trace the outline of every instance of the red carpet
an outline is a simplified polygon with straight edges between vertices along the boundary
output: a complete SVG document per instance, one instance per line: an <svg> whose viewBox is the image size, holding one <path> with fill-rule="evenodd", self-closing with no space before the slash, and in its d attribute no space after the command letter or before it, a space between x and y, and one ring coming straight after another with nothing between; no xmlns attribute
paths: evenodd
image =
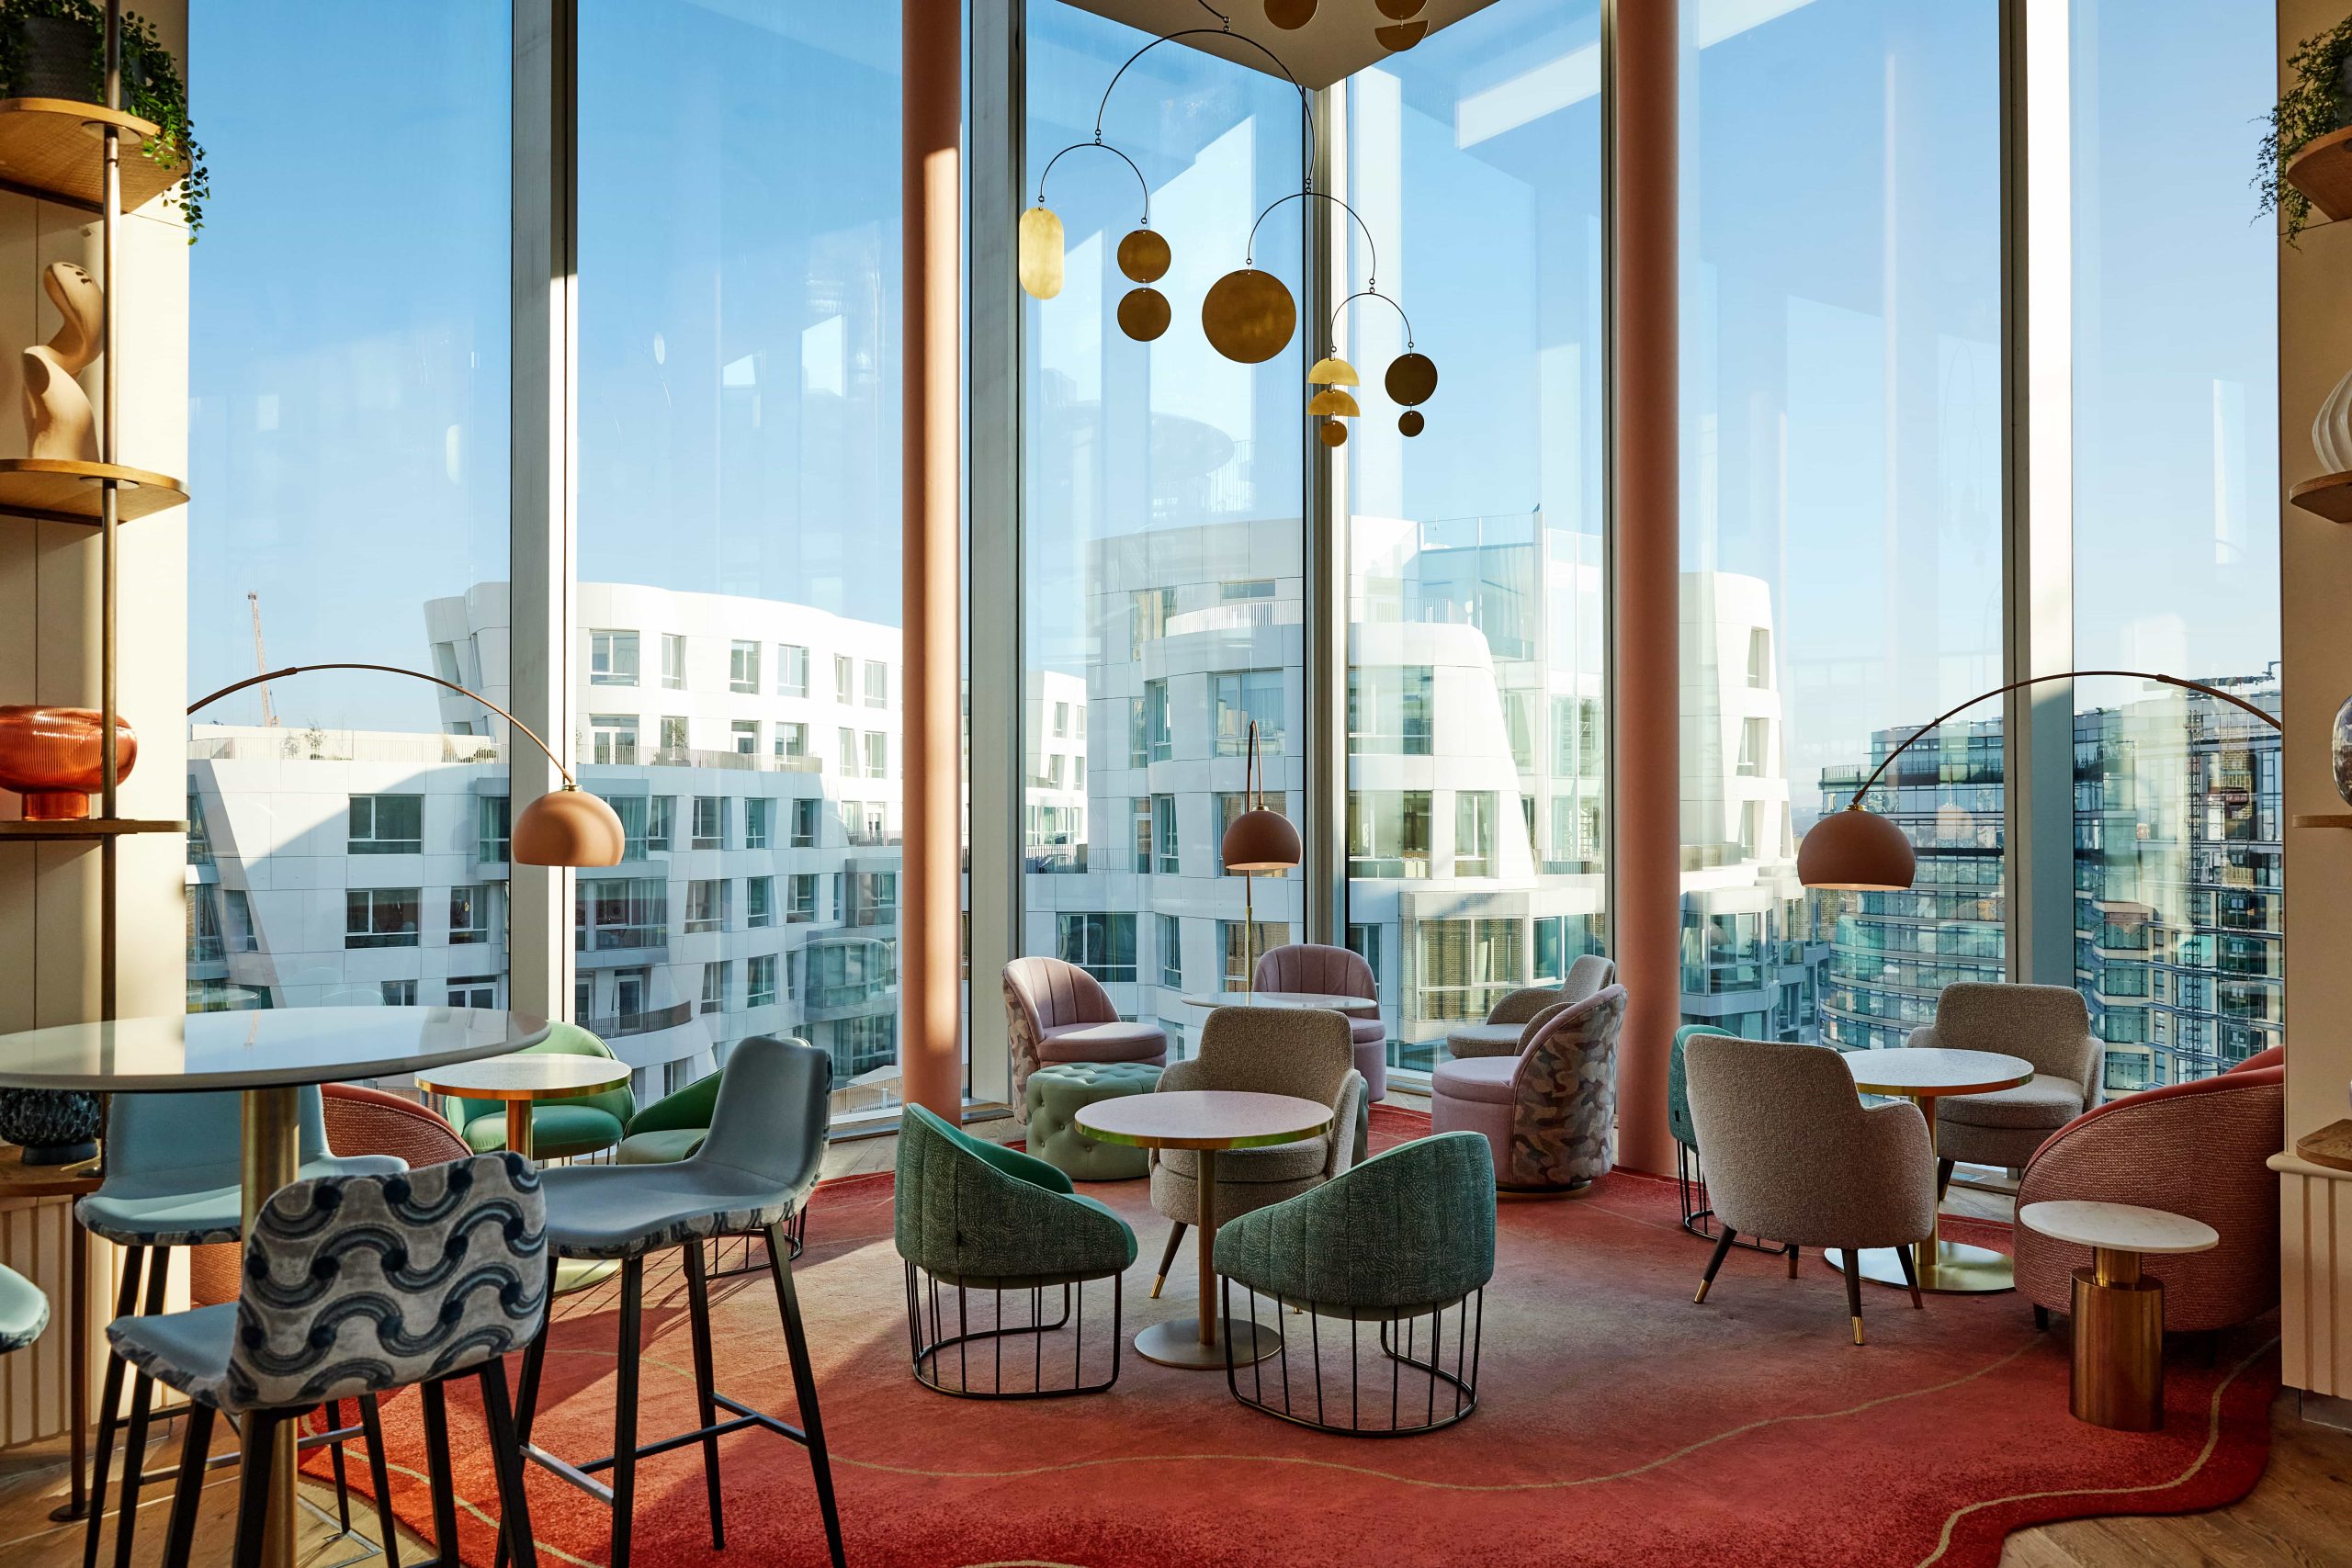
<svg viewBox="0 0 2352 1568"><path fill-rule="evenodd" d="M1708 1249L1678 1229L1674 1184L1621 1173L1581 1201L1504 1200L1497 1275L1486 1296L1480 1409L1461 1426L1427 1437L1373 1442L1300 1430L1235 1404L1221 1376L1160 1369L1128 1352L1111 1393L1030 1404L950 1400L911 1381L888 1174L844 1179L820 1190L799 1271L853 1568L1194 1568L1493 1563L1658 1568L1685 1564L1993 1568L2007 1530L2065 1517L2208 1509L2245 1495L2266 1463L2278 1358L2268 1326L2230 1339L2216 1369L2177 1350L2168 1369L2167 1429L2147 1437L2102 1432L2068 1417L2065 1339L2036 1333L2018 1296L1931 1297L1918 1313L1900 1292L1865 1285L1869 1347L1850 1346L1840 1280L1810 1254L1793 1282L1780 1259L1736 1250L1705 1306L1690 1302ZM821 1563L821 1538L804 1453L774 1435L749 1431L722 1441L729 1548L709 1550L698 1449L660 1456L640 1466L634 1561L641 1565ZM560 1302L537 1436L557 1452L583 1459L610 1450L615 1292L603 1286ZM796 1418L772 1290L763 1275L722 1283L714 1307L720 1390ZM683 1287L668 1269L649 1284L644 1439L690 1427L694 1413ZM597 1505L536 1468L529 1483L543 1562L604 1565L608 1517ZM1139 1181L1090 1188L1136 1224L1144 1254L1127 1280L1127 1329L1194 1310L1188 1251L1161 1302L1146 1296L1164 1232ZM473 1401L453 1411L467 1562L490 1562L492 1488ZM387 1405L399 1514L428 1529L414 1398ZM1382 1108L1374 1139L1385 1145L1426 1129L1426 1118ZM1955 1236L2007 1247L2006 1226L1954 1223Z"/></svg>

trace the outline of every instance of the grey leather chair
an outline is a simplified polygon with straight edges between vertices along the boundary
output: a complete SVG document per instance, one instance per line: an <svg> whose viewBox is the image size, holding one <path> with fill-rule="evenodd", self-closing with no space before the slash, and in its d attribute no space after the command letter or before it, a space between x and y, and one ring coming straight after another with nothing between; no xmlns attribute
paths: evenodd
<svg viewBox="0 0 2352 1568"><path fill-rule="evenodd" d="M243 1471L233 1562L241 1568L261 1564L276 1433L329 1401L357 1398L374 1434L378 1395L402 1387L420 1386L440 1560L457 1561L456 1508L447 1438L445 1385L469 1375L479 1382L490 1427L503 1540L525 1568L536 1563L502 1357L540 1335L548 1301L543 1201L535 1170L519 1156L497 1153L425 1168L412 1174L317 1178L281 1189L262 1209L247 1239L239 1300L175 1314L119 1317L107 1330L111 1344L142 1376L178 1390L191 1402L163 1560L171 1568L188 1564L212 1427L221 1412L240 1419ZM371 1452L373 1478L392 1550L386 1470L379 1442ZM134 1424L132 1471L144 1422Z"/></svg>
<svg viewBox="0 0 2352 1568"><path fill-rule="evenodd" d="M529 1443L546 1349L545 1334L533 1340L523 1361L519 1417L526 1455L612 1506L611 1568L628 1568L638 1459L696 1441L702 1448L713 1548L725 1545L717 1440L720 1433L755 1425L800 1443L808 1450L832 1564L842 1568L842 1544L813 1373L792 1276L786 1225L818 1181L829 1131L830 1057L801 1042L753 1036L736 1044L724 1064L707 1135L694 1155L674 1164L569 1166L543 1172L550 1252L560 1258L622 1262L614 1444L609 1487ZM705 1239L753 1230L763 1231L802 1423L797 1427L717 1392L714 1384ZM700 1425L679 1438L641 1446L637 1434L644 1266L649 1254L679 1247L687 1285Z"/></svg>
<svg viewBox="0 0 2352 1568"><path fill-rule="evenodd" d="M1587 1000L1617 981L1614 961L1597 954L1583 954L1574 960L1561 986L1528 987L1510 993L1495 1005L1484 1022L1460 1026L1447 1033L1447 1050L1456 1059L1520 1055L1532 1038L1534 1030L1554 1009Z"/></svg>
<svg viewBox="0 0 2352 1568"><path fill-rule="evenodd" d="M1943 1098L1938 1103L1938 1190L1940 1196L1957 1161L2022 1170L2046 1138L2098 1103L2105 1047L2093 1032L2086 1001L2073 987L2016 984L1963 983L1948 986L1939 996L1935 1023L1911 1031L1905 1045L1996 1052L2024 1058L2036 1068L2032 1080L2018 1088L1984 1094Z"/></svg>
<svg viewBox="0 0 2352 1568"><path fill-rule="evenodd" d="M1935 1203L1933 1163L1925 1120L1907 1101L1864 1108L1849 1068L1829 1048L1755 1042L1723 1035L1699 1035L1685 1042L1690 1109L1707 1160L1709 1196L1722 1231L1694 1300L1702 1303L1738 1232L1771 1236L1791 1247L1841 1247L1854 1344L1863 1344L1858 1249L1897 1247L1917 1309L1921 1303L1908 1248L1933 1232ZM1790 1277L1796 1275L1795 1252L1790 1252Z"/></svg>

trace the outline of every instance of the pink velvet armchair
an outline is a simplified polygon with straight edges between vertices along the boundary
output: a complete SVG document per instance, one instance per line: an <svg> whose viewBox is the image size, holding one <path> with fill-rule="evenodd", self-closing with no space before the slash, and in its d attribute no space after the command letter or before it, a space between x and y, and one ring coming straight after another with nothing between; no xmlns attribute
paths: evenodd
<svg viewBox="0 0 2352 1568"><path fill-rule="evenodd" d="M1303 943L1275 947L1260 957L1253 975L1256 990L1316 993L1364 998L1371 1013L1349 1014L1355 1069L1364 1077L1370 1100L1378 1101L1385 1097L1386 1028L1378 1015L1376 982L1367 960L1349 948Z"/></svg>
<svg viewBox="0 0 2352 1568"><path fill-rule="evenodd" d="M2076 1118L2041 1145L2023 1172L2017 1205L2055 1200L2114 1201L2157 1208L2199 1219L2219 1231L2221 1245L2211 1252L2151 1259L2148 1270L2164 1283L2165 1327L2181 1333L2219 1330L2261 1315L2278 1303L2279 1183L2264 1161L2282 1145L2284 1052L2276 1047L2216 1077L2155 1089L2110 1101ZM2047 1325L2049 1312L2069 1310L2072 1270L2092 1262L2088 1249L2060 1243L2018 1225L2014 1240L2017 1289L2034 1303L2037 1323Z"/></svg>
<svg viewBox="0 0 2352 1568"><path fill-rule="evenodd" d="M1168 1040L1158 1024L1121 1020L1105 989L1085 970L1054 957L1023 957L1006 964L1002 973L1002 991L1007 1014L1012 1073L1011 1105L1016 1121L1026 1123L1025 1090L1030 1076L1044 1064L1138 1062L1165 1066Z"/></svg>

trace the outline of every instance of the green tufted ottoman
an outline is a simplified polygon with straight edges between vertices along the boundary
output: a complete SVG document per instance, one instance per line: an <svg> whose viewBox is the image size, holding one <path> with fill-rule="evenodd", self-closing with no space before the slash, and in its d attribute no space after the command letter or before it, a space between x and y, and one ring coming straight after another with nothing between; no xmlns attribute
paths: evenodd
<svg viewBox="0 0 2352 1568"><path fill-rule="evenodd" d="M1029 1076L1025 1090L1029 1152L1076 1179L1092 1181L1142 1179L1149 1173L1148 1149L1102 1144L1077 1132L1074 1119L1080 1109L1098 1100L1153 1091L1162 1069L1146 1063L1063 1063L1042 1066Z"/></svg>

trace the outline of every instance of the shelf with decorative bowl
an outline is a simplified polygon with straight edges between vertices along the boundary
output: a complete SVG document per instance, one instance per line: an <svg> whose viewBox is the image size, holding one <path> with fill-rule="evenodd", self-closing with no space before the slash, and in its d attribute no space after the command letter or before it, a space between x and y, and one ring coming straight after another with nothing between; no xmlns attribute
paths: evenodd
<svg viewBox="0 0 2352 1568"><path fill-rule="evenodd" d="M132 835L185 832L188 826L187 820L170 819L110 818L91 817L79 818L47 820L37 819L0 821L0 842L23 841L96 841Z"/></svg>
<svg viewBox="0 0 2352 1568"><path fill-rule="evenodd" d="M93 103L54 98L23 97L0 99L0 187L96 212L102 201L100 151L101 127L109 121L119 129L125 143L120 162L122 210L131 211L180 182L185 167L164 168L144 155L141 148L161 130L155 123Z"/></svg>
<svg viewBox="0 0 2352 1568"><path fill-rule="evenodd" d="M2297 484L2290 491L2290 499L2296 506L2340 525L2352 525L2352 470L2321 476Z"/></svg>
<svg viewBox="0 0 2352 1568"><path fill-rule="evenodd" d="M2331 220L2352 217L2352 127L2312 140L2298 152L2285 170L2286 178Z"/></svg>
<svg viewBox="0 0 2352 1568"><path fill-rule="evenodd" d="M127 466L73 460L28 457L0 459L0 513L95 526L100 525L102 480L117 480L117 515L120 521L130 521L187 503L188 498L181 481L169 476Z"/></svg>

